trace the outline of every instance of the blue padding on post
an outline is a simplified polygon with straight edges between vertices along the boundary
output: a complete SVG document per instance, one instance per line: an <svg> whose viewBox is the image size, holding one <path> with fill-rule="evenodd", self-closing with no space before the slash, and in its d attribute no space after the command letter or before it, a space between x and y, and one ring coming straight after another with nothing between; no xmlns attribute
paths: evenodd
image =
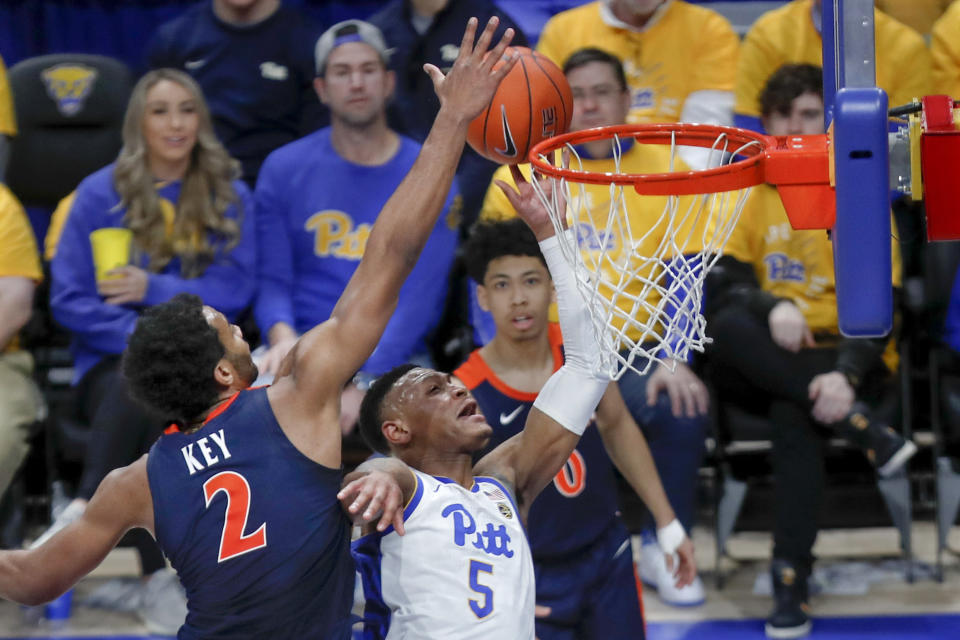
<svg viewBox="0 0 960 640"><path fill-rule="evenodd" d="M845 88L837 91L834 107L834 150L835 156L837 215L832 237L836 275L836 288L840 330L845 335L855 337L885 336L892 328L893 311L889 182L887 95L882 89L872 88Z"/></svg>

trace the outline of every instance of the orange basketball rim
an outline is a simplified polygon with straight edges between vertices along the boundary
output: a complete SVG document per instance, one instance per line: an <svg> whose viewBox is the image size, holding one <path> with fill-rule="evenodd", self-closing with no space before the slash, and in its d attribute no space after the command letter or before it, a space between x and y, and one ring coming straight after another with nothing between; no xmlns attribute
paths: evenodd
<svg viewBox="0 0 960 640"><path fill-rule="evenodd" d="M828 229L833 227L836 212L830 135L769 136L740 128L690 123L667 123L600 127L560 135L538 143L530 150L529 159L536 172L576 183L632 185L641 195L689 195L736 191L764 183L775 184L794 229ZM633 139L639 143L698 147L717 150L732 158L721 166L707 169L650 174L602 173L553 166L547 159L564 146L614 138Z"/></svg>

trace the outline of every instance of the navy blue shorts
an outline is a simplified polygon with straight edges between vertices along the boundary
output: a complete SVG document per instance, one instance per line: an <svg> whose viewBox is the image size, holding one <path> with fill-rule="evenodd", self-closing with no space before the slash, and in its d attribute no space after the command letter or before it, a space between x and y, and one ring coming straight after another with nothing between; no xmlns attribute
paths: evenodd
<svg viewBox="0 0 960 640"><path fill-rule="evenodd" d="M536 604L552 608L550 616L536 620L536 634L539 640L644 640L645 634L642 605L642 588L635 569L629 534L618 519L594 544L570 558L557 561L535 562L536 590Z"/></svg>

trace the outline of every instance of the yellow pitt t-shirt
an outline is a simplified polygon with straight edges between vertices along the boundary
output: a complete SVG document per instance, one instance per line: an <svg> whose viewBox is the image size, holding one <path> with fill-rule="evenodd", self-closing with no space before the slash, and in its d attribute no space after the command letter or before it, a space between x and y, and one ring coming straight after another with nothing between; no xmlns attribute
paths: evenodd
<svg viewBox="0 0 960 640"><path fill-rule="evenodd" d="M814 24L812 14L812 0L795 0L780 8L770 11L758 18L745 37L742 45L738 64L734 111L745 116L760 117L759 95L768 79L782 65L790 63L806 63L822 66L822 39ZM888 93L888 103L891 107L908 103L914 98L929 94L931 86L930 56L922 37L916 32L878 10L875 14L876 71L877 85Z"/></svg>
<svg viewBox="0 0 960 640"><path fill-rule="evenodd" d="M15 136L17 132L12 96L7 78L6 69L2 57L0 57L0 135Z"/></svg>
<svg viewBox="0 0 960 640"><path fill-rule="evenodd" d="M39 282L43 279L43 275L36 242L33 231L23 207L5 185L0 182L0 277L23 277ZM15 338L9 345L0 345L0 352L9 352L17 349L17 339Z"/></svg>
<svg viewBox="0 0 960 640"><path fill-rule="evenodd" d="M960 99L960 3L955 2L933 26L930 47L933 64L932 72L933 80L933 92L948 95L956 99Z"/></svg>
<svg viewBox="0 0 960 640"><path fill-rule="evenodd" d="M610 259L603 263L600 290L608 299L615 288L622 285L627 296L620 296L616 302L618 310L645 324L650 317L649 309L656 308L662 297L654 289L635 306L634 302L643 288L644 280L664 282L665 270L662 265L642 259L662 252L668 260L672 252L665 249L664 239L674 223L662 214L669 198L662 196L640 196L631 186L616 190L611 197L610 185L585 185L582 195L574 185L574 202L571 207L581 206L577 231L582 247L595 247L593 256L584 258L588 265L605 245ZM670 167L670 148L665 146L633 144L621 157L620 173L642 174L668 172ZM481 220L501 220L515 217L517 213L498 186L493 181L486 194L480 214ZM679 253L696 253L702 248L705 217L686 216L686 223L679 226L674 237L685 243ZM615 171L613 159L583 160L583 170L598 172ZM623 220L619 212L625 207L629 213L630 235L622 224L608 224L612 198L618 211L616 219ZM678 198L678 220L685 218L693 197ZM514 185L508 166L501 166L492 178ZM621 263L628 259L627 271L638 276L624 283L621 268L615 268L612 262ZM641 341L643 332L633 326L626 336L634 341ZM675 171L686 171L686 167L678 159L673 162ZM523 175L529 179L530 164L520 165ZM622 317L612 323L619 329L625 324ZM581 168L576 162L571 162L571 168Z"/></svg>
<svg viewBox="0 0 960 640"><path fill-rule="evenodd" d="M689 94L702 90L734 91L739 40L727 19L715 11L678 0L670 0L641 31L611 24L611 17L600 0L559 13L546 23L536 48L561 67L572 53L586 47L600 48L618 57L623 63L633 102L628 118L628 123L678 122Z"/></svg>
<svg viewBox="0 0 960 640"><path fill-rule="evenodd" d="M812 333L839 335L832 243L824 230L795 230L791 227L781 200L775 188L769 185L759 185L752 191L736 226L728 239L724 253L752 266L762 289L777 297L790 299L801 310ZM894 286L901 285L901 258L898 244L892 239L892 281ZM896 365L896 353L892 340L883 359L892 372Z"/></svg>

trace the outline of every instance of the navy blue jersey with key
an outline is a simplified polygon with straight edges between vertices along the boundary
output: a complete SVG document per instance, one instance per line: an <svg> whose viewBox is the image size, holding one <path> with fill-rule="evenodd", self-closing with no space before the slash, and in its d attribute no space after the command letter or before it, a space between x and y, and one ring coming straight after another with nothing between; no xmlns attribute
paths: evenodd
<svg viewBox="0 0 960 640"><path fill-rule="evenodd" d="M178 638L349 638L355 569L349 552L350 526L336 497L341 481L341 471L317 464L299 452L282 431L269 404L265 387L241 392L213 412L205 424L194 432L164 434L151 449L147 464L157 540L185 586L189 612Z"/></svg>
<svg viewBox="0 0 960 640"><path fill-rule="evenodd" d="M617 518L618 505L614 470L596 426L592 423L586 430L565 465L531 505L527 521L528 536L535 562L562 557L582 549L598 540ZM454 373L470 390L494 432L486 450L493 448L521 431L537 394L518 391L500 380L480 355L476 350ZM563 364L562 337L558 325L553 323L547 328L557 370Z"/></svg>

